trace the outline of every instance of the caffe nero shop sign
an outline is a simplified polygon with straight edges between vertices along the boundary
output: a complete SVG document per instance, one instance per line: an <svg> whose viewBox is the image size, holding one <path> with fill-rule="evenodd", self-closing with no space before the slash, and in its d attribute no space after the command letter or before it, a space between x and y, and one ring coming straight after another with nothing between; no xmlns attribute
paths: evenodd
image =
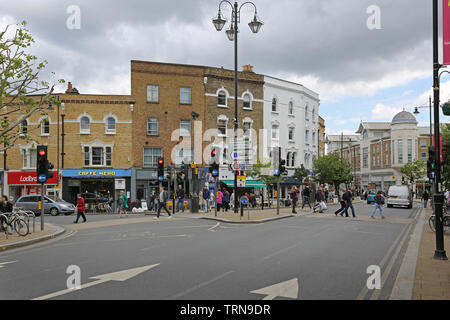
<svg viewBox="0 0 450 320"><path fill-rule="evenodd" d="M110 169L112 170L63 170L62 173L63 178L64 177L79 178L104 178L127 177L131 177L131 170L116 170Z"/></svg>

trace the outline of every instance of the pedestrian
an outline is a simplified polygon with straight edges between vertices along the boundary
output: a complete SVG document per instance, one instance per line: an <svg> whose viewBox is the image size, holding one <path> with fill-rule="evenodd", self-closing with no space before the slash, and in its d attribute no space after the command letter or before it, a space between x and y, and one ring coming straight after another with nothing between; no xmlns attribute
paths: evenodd
<svg viewBox="0 0 450 320"><path fill-rule="evenodd" d="M234 210L235 202L234 192L232 192L230 196L230 208Z"/></svg>
<svg viewBox="0 0 450 320"><path fill-rule="evenodd" d="M122 212L125 213L125 217L128 217L128 211L127 213L128 205L128 199L123 190L121 190L120 193L118 200L119 216L119 218L122 218Z"/></svg>
<svg viewBox="0 0 450 320"><path fill-rule="evenodd" d="M424 206L425 210L427 208L427 204L429 199L429 195L427 191L428 190L425 190L422 196L422 198L424 202Z"/></svg>
<svg viewBox="0 0 450 320"><path fill-rule="evenodd" d="M85 205L85 201L83 197L81 197L81 194L77 194L77 199L76 203L77 211L77 217L74 223L77 224L80 217L80 215L83 219L83 223L87 221L85 214L85 209L86 211Z"/></svg>
<svg viewBox="0 0 450 320"><path fill-rule="evenodd" d="M207 186L206 185L203 187L202 196L204 203L204 211L206 214L209 210L209 204L210 192Z"/></svg>
<svg viewBox="0 0 450 320"><path fill-rule="evenodd" d="M164 187L161 186L160 189L159 200L158 205L157 216L153 219L158 220L159 218L162 207L168 214L169 218L171 218L172 217L168 209L167 210L167 205L168 195L167 191L165 191Z"/></svg>
<svg viewBox="0 0 450 320"><path fill-rule="evenodd" d="M341 207L336 211L335 212L336 217L339 213L342 217L345 210L346 206L345 200L344 202L341 198L340 203Z"/></svg>
<svg viewBox="0 0 450 320"><path fill-rule="evenodd" d="M2 198L2 202L0 204L0 212L3 213L11 213L13 211L13 207L12 203L8 201L8 197L5 195L3 195Z"/></svg>
<svg viewBox="0 0 450 320"><path fill-rule="evenodd" d="M317 191L315 196L316 198L316 204L313 208L313 212L315 213L315 210L318 209L319 209L319 213L323 213L322 204L322 203L324 200L323 192L322 191L322 187L319 187L318 191Z"/></svg>
<svg viewBox="0 0 450 320"><path fill-rule="evenodd" d="M226 211L226 213L229 209L230 194L229 193L227 189L226 188L224 192L223 195L224 193L223 202L223 210L221 211Z"/></svg>
<svg viewBox="0 0 450 320"><path fill-rule="evenodd" d="M219 189L216 196L217 200L216 199L217 207L217 211L220 212L221 207L222 209L223 198L224 196L221 190Z"/></svg>
<svg viewBox="0 0 450 320"><path fill-rule="evenodd" d="M329 192L327 188L326 188L324 192L324 198L326 203L328 203Z"/></svg>
<svg viewBox="0 0 450 320"><path fill-rule="evenodd" d="M374 198L375 203L374 208L371 215L371 218L374 219L374 216L377 209L381 210L380 211L380 214L382 219L386 219L385 218L383 215L382 205L385 203L384 198L381 191L378 191L377 195Z"/></svg>
<svg viewBox="0 0 450 320"><path fill-rule="evenodd" d="M346 207L344 212L347 218L348 217L349 217L348 213L348 209L351 208L353 218L356 218L355 213L354 206L353 208L352 200L353 196L350 190L350 188L347 188L347 190L343 195L342 197L343 199L346 203Z"/></svg>
<svg viewBox="0 0 450 320"><path fill-rule="evenodd" d="M296 186L292 186L291 190L292 206L292 213L297 214L296 210L295 209L297 204L299 191L297 187Z"/></svg>
<svg viewBox="0 0 450 320"><path fill-rule="evenodd" d="M176 212L178 213L180 209L180 205L181 203L181 207L183 214L185 209L184 206L184 202L185 194L184 189L183 191L181 184L180 186L179 184L178 189L176 192L177 203L176 204Z"/></svg>
<svg viewBox="0 0 450 320"><path fill-rule="evenodd" d="M302 192L303 201L302 205L302 209L303 209L306 203L307 203L311 210L310 197L310 190L307 185Z"/></svg>

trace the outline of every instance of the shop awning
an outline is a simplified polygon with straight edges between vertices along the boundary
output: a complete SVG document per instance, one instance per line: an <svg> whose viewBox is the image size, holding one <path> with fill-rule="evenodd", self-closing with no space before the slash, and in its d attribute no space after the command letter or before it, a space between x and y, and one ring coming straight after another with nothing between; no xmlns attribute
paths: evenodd
<svg viewBox="0 0 450 320"><path fill-rule="evenodd" d="M265 182L258 180L247 180L246 183L246 188L264 188L268 187L263 183ZM234 187L234 180L221 180L220 182L224 183L229 187Z"/></svg>

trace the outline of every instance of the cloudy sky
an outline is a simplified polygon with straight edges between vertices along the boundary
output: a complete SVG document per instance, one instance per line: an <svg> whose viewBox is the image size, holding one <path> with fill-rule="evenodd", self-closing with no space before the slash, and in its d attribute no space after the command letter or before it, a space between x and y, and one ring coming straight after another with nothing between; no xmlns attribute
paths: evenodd
<svg viewBox="0 0 450 320"><path fill-rule="evenodd" d="M248 4L242 8L239 41L239 65L252 64L256 72L298 82L319 93L321 100L320 115L325 118L328 133L354 133L360 121L390 121L395 114L403 109L413 111L415 105L427 105L432 85L432 41L431 1L387 0L254 0L264 25L259 34L254 35L246 25L253 17L254 8ZM124 1L90 0L1 0L0 5L0 27L25 20L36 41L32 51L49 62L47 70L56 72L57 76L72 82L81 93L130 94L130 59L204 65L234 68L233 43L214 29L210 19L217 14L219 0L132 0ZM68 9L74 6L80 8L80 29L67 28L67 21L74 21ZM441 100L450 100L450 76L443 75ZM380 29L368 29L368 21L374 23L373 6L380 9L379 21ZM418 119L420 125L428 125L428 109L422 109ZM223 12L230 17L229 5L223 5Z"/></svg>

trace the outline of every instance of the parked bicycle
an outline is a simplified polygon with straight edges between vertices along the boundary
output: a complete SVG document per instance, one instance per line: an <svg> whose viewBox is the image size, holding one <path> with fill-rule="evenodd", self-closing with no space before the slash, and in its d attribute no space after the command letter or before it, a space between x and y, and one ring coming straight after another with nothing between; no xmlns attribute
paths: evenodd
<svg viewBox="0 0 450 320"><path fill-rule="evenodd" d="M443 227L444 232L450 232L450 215L447 208L444 205L443 210L443 215L442 219ZM436 219L435 214L432 214L429 219L429 225L433 232L437 231L436 230Z"/></svg>
<svg viewBox="0 0 450 320"><path fill-rule="evenodd" d="M29 232L29 228L28 224L19 214L15 213L10 213L6 214L1 214L0 217L0 227L7 235L11 235L15 232L21 236L26 236Z"/></svg>

